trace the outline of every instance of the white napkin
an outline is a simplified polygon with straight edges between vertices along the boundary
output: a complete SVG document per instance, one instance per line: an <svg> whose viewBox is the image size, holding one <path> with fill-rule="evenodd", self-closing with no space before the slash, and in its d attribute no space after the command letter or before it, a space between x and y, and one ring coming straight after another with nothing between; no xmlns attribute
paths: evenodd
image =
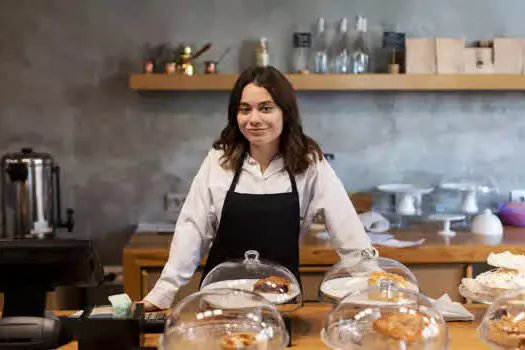
<svg viewBox="0 0 525 350"><path fill-rule="evenodd" d="M453 302L448 295L449 294L445 294L438 299L433 301L435 307L442 315L446 321L473 321L474 317L461 303L457 302Z"/></svg>
<svg viewBox="0 0 525 350"><path fill-rule="evenodd" d="M392 238L387 240L381 241L376 243L376 245L388 247L404 248L411 247L419 246L425 242L425 239L423 238L417 241L400 241L396 239Z"/></svg>
<svg viewBox="0 0 525 350"><path fill-rule="evenodd" d="M364 227L367 232L384 232L388 231L389 227L389 221L384 217L378 213L372 211L364 213L358 215L359 218Z"/></svg>
<svg viewBox="0 0 525 350"><path fill-rule="evenodd" d="M384 241L389 240L394 238L395 237L391 234L385 233L369 233L368 236L369 237L372 244L372 245L377 244Z"/></svg>
<svg viewBox="0 0 525 350"><path fill-rule="evenodd" d="M113 308L113 312L115 317L122 318L126 318L131 317L132 313L132 306L133 304L131 298L125 293L121 293L123 294L118 294L109 296L108 298Z"/></svg>

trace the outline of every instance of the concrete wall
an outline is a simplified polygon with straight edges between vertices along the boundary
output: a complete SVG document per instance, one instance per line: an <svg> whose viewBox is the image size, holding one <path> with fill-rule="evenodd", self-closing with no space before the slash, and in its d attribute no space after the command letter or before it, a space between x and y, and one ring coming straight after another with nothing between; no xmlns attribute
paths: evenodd
<svg viewBox="0 0 525 350"><path fill-rule="evenodd" d="M341 16L346 15L352 21L358 13L368 16L371 35L375 39L383 28L404 31L413 36L466 36L468 40L489 37L495 34L525 36L523 17L525 3L521 0L441 0L336 0L171 0L135 1L1 0L0 8L0 152L13 151L25 146L52 153L64 169L64 203L76 209L77 235L95 238L104 262L120 263L120 251L137 221L166 220L162 195L169 191L185 191L210 145L226 121L227 93L195 93L140 95L129 90L127 84L128 74L140 71L144 45L214 42L214 48L205 58L217 57L228 45L233 49L221 67L223 72L236 72L249 60L250 42L261 36L269 37L273 65L284 70L288 68L292 31L297 23L307 28L320 15L324 15L332 30ZM443 174L468 164L495 175L504 191L525 185L521 151L525 144L524 95L519 93L311 93L298 96L306 131L320 142L325 151L335 153L334 167L349 190L364 189L380 183L398 181L436 182Z"/></svg>

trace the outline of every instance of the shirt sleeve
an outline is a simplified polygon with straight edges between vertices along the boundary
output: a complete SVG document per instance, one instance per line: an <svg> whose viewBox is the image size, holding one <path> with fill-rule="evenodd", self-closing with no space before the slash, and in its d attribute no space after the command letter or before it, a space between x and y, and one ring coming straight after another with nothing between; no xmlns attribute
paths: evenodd
<svg viewBox="0 0 525 350"><path fill-rule="evenodd" d="M162 309L171 307L175 295L179 288L187 283L194 273L208 248L207 243L210 229L212 231L209 215L211 204L211 197L208 186L212 160L211 151L204 161L193 181L177 221L170 249L169 258L163 269L160 277L155 286L144 299Z"/></svg>
<svg viewBox="0 0 525 350"><path fill-rule="evenodd" d="M333 169L325 159L323 159L315 164L315 174L312 183L312 197L310 205L312 213L320 209L324 209L324 213L326 226L331 239L332 245L337 251L341 258L352 258L360 254L359 249L371 248L371 243L368 237L344 186Z"/></svg>

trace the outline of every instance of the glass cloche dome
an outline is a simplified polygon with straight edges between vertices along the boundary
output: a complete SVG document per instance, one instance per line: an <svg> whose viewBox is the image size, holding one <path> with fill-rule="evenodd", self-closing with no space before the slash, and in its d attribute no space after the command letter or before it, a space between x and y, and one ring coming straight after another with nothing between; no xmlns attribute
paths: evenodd
<svg viewBox="0 0 525 350"><path fill-rule="evenodd" d="M319 292L319 297L322 302L333 303L337 303L347 294L366 289L373 286L378 286L382 281L389 280L393 281L396 287L403 288L417 292L419 291L417 279L414 275L406 266L395 260L386 258L379 257L376 248L361 250L359 254L344 257L341 261L334 265L326 274L320 285Z"/></svg>
<svg viewBox="0 0 525 350"><path fill-rule="evenodd" d="M187 349L198 350L234 350L248 349L252 350L284 349L288 343L289 337L283 320L278 310L262 296L246 291L230 289L219 289L197 292L185 298L173 308L166 322L165 331L160 343L163 350Z"/></svg>
<svg viewBox="0 0 525 350"><path fill-rule="evenodd" d="M441 180L439 186L442 190L459 193L461 194L460 203L448 210L456 213L460 212L467 215L474 215L486 209L491 207L491 196L499 194L499 187L495 179L485 173L479 173L473 170L473 168L468 166L456 173L450 173L445 175ZM445 203L438 204L440 206L449 206L453 203L445 204L451 201L443 196L442 200L438 200L439 202L445 199Z"/></svg>
<svg viewBox="0 0 525 350"><path fill-rule="evenodd" d="M378 286L369 288L346 296L341 301L328 316L325 326L321 333L321 338L326 345L333 349L402 350L442 350L447 349L449 340L447 327L444 320L439 312L435 310L431 301L423 295L404 289L393 287L392 281L387 281ZM368 303L362 304L363 300L368 300L372 297L380 302L375 305Z"/></svg>
<svg viewBox="0 0 525 350"><path fill-rule="evenodd" d="M521 289L515 291L504 293L494 301L485 314L482 322L478 328L478 336L493 349L521 349L525 344L525 289Z"/></svg>
<svg viewBox="0 0 525 350"><path fill-rule="evenodd" d="M233 288L253 292L262 296L275 305L279 311L285 313L294 311L302 306L302 289L297 279L292 272L285 267L264 259L259 259L259 253L254 250L246 251L244 260L224 262L218 265L209 272L205 277L201 286L201 290L214 290L220 288Z"/></svg>

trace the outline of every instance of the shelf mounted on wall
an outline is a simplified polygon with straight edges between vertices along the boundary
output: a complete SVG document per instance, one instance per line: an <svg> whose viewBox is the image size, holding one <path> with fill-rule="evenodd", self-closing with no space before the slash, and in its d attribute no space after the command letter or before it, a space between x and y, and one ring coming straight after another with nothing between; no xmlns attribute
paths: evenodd
<svg viewBox="0 0 525 350"><path fill-rule="evenodd" d="M484 75L456 74L452 75L402 74L370 74L356 75L314 74L290 74L286 76L297 91L525 91L525 75L502 75L498 74ZM131 74L129 81L130 89L137 91L230 91L239 75L236 74L200 74L191 76L159 74Z"/></svg>

